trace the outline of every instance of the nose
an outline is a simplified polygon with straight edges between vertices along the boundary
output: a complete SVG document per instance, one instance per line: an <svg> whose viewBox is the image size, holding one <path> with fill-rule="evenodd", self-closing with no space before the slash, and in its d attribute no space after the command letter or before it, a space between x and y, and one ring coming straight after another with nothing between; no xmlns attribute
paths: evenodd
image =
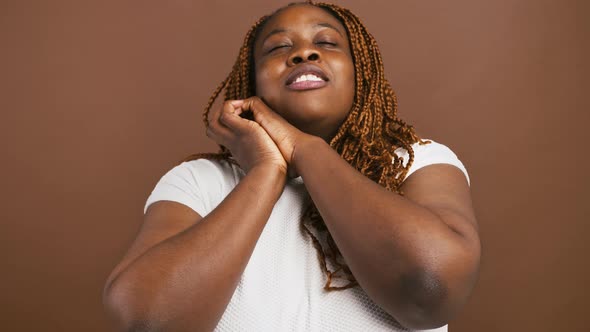
<svg viewBox="0 0 590 332"><path fill-rule="evenodd" d="M294 52L291 55L288 60L288 64L291 65L295 65L303 62L312 61L318 61L320 58L319 54L316 50L312 49L299 49Z"/></svg>

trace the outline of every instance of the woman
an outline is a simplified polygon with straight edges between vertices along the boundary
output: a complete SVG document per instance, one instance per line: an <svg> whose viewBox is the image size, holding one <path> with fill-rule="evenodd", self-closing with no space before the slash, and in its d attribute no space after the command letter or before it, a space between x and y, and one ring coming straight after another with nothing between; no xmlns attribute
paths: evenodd
<svg viewBox="0 0 590 332"><path fill-rule="evenodd" d="M208 103L204 117L208 136L221 146L221 153L192 155L162 178L146 202L144 224L130 250L108 278L104 293L105 305L125 330L217 331L386 331L426 329L448 330L446 324L466 302L477 277L480 249L477 225L470 199L468 173L452 151L440 143L419 139L412 128L397 117L395 96L383 73L383 65L375 41L355 15L336 5L308 3L291 4L259 20L247 34L232 73L217 89ZM225 101L220 108L211 110L214 100L225 87Z"/></svg>

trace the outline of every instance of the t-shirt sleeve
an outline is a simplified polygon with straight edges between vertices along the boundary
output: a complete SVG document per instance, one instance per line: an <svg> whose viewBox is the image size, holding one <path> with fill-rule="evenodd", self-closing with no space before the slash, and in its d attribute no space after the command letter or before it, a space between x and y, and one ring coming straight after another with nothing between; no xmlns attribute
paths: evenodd
<svg viewBox="0 0 590 332"><path fill-rule="evenodd" d="M205 191L207 184L203 177L207 175L208 170L207 161L201 160L194 160L196 161L184 162L176 166L166 173L158 182L146 201L144 208L144 214L152 203L163 200L178 202L189 207L198 213L203 217L210 211L209 194Z"/></svg>
<svg viewBox="0 0 590 332"><path fill-rule="evenodd" d="M431 143L422 145L418 143L413 144L412 148L414 151L414 160L406 176L406 179L413 173L419 169L434 164L439 164L441 163L454 165L463 172L469 185L470 185L470 179L466 168L453 151L448 147L429 139L428 140ZM404 159L403 165L406 166L409 159L409 155L406 150L402 148L399 148L395 151L398 156Z"/></svg>

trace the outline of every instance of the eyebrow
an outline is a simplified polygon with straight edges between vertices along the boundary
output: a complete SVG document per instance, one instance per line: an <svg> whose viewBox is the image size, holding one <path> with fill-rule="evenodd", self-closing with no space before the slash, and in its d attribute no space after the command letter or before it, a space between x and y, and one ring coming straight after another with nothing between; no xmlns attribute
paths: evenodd
<svg viewBox="0 0 590 332"><path fill-rule="evenodd" d="M323 27L332 29L336 31L340 36L343 36L341 31L336 27L329 23L318 23L314 25L314 28L319 28ZM269 32L262 42L263 42L270 37L275 34L288 32L291 30L282 28L276 28Z"/></svg>

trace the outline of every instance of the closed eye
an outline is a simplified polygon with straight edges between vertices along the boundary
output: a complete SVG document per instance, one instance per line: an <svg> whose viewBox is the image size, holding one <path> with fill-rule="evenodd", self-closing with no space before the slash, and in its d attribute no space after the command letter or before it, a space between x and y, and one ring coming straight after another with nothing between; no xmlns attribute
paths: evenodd
<svg viewBox="0 0 590 332"><path fill-rule="evenodd" d="M317 45L321 45L333 47L337 46L337 44L333 42L325 41L321 41L316 43Z"/></svg>
<svg viewBox="0 0 590 332"><path fill-rule="evenodd" d="M278 45L274 47L273 47L266 53L271 53L276 50L287 47L291 46L289 45L283 44L285 45Z"/></svg>

